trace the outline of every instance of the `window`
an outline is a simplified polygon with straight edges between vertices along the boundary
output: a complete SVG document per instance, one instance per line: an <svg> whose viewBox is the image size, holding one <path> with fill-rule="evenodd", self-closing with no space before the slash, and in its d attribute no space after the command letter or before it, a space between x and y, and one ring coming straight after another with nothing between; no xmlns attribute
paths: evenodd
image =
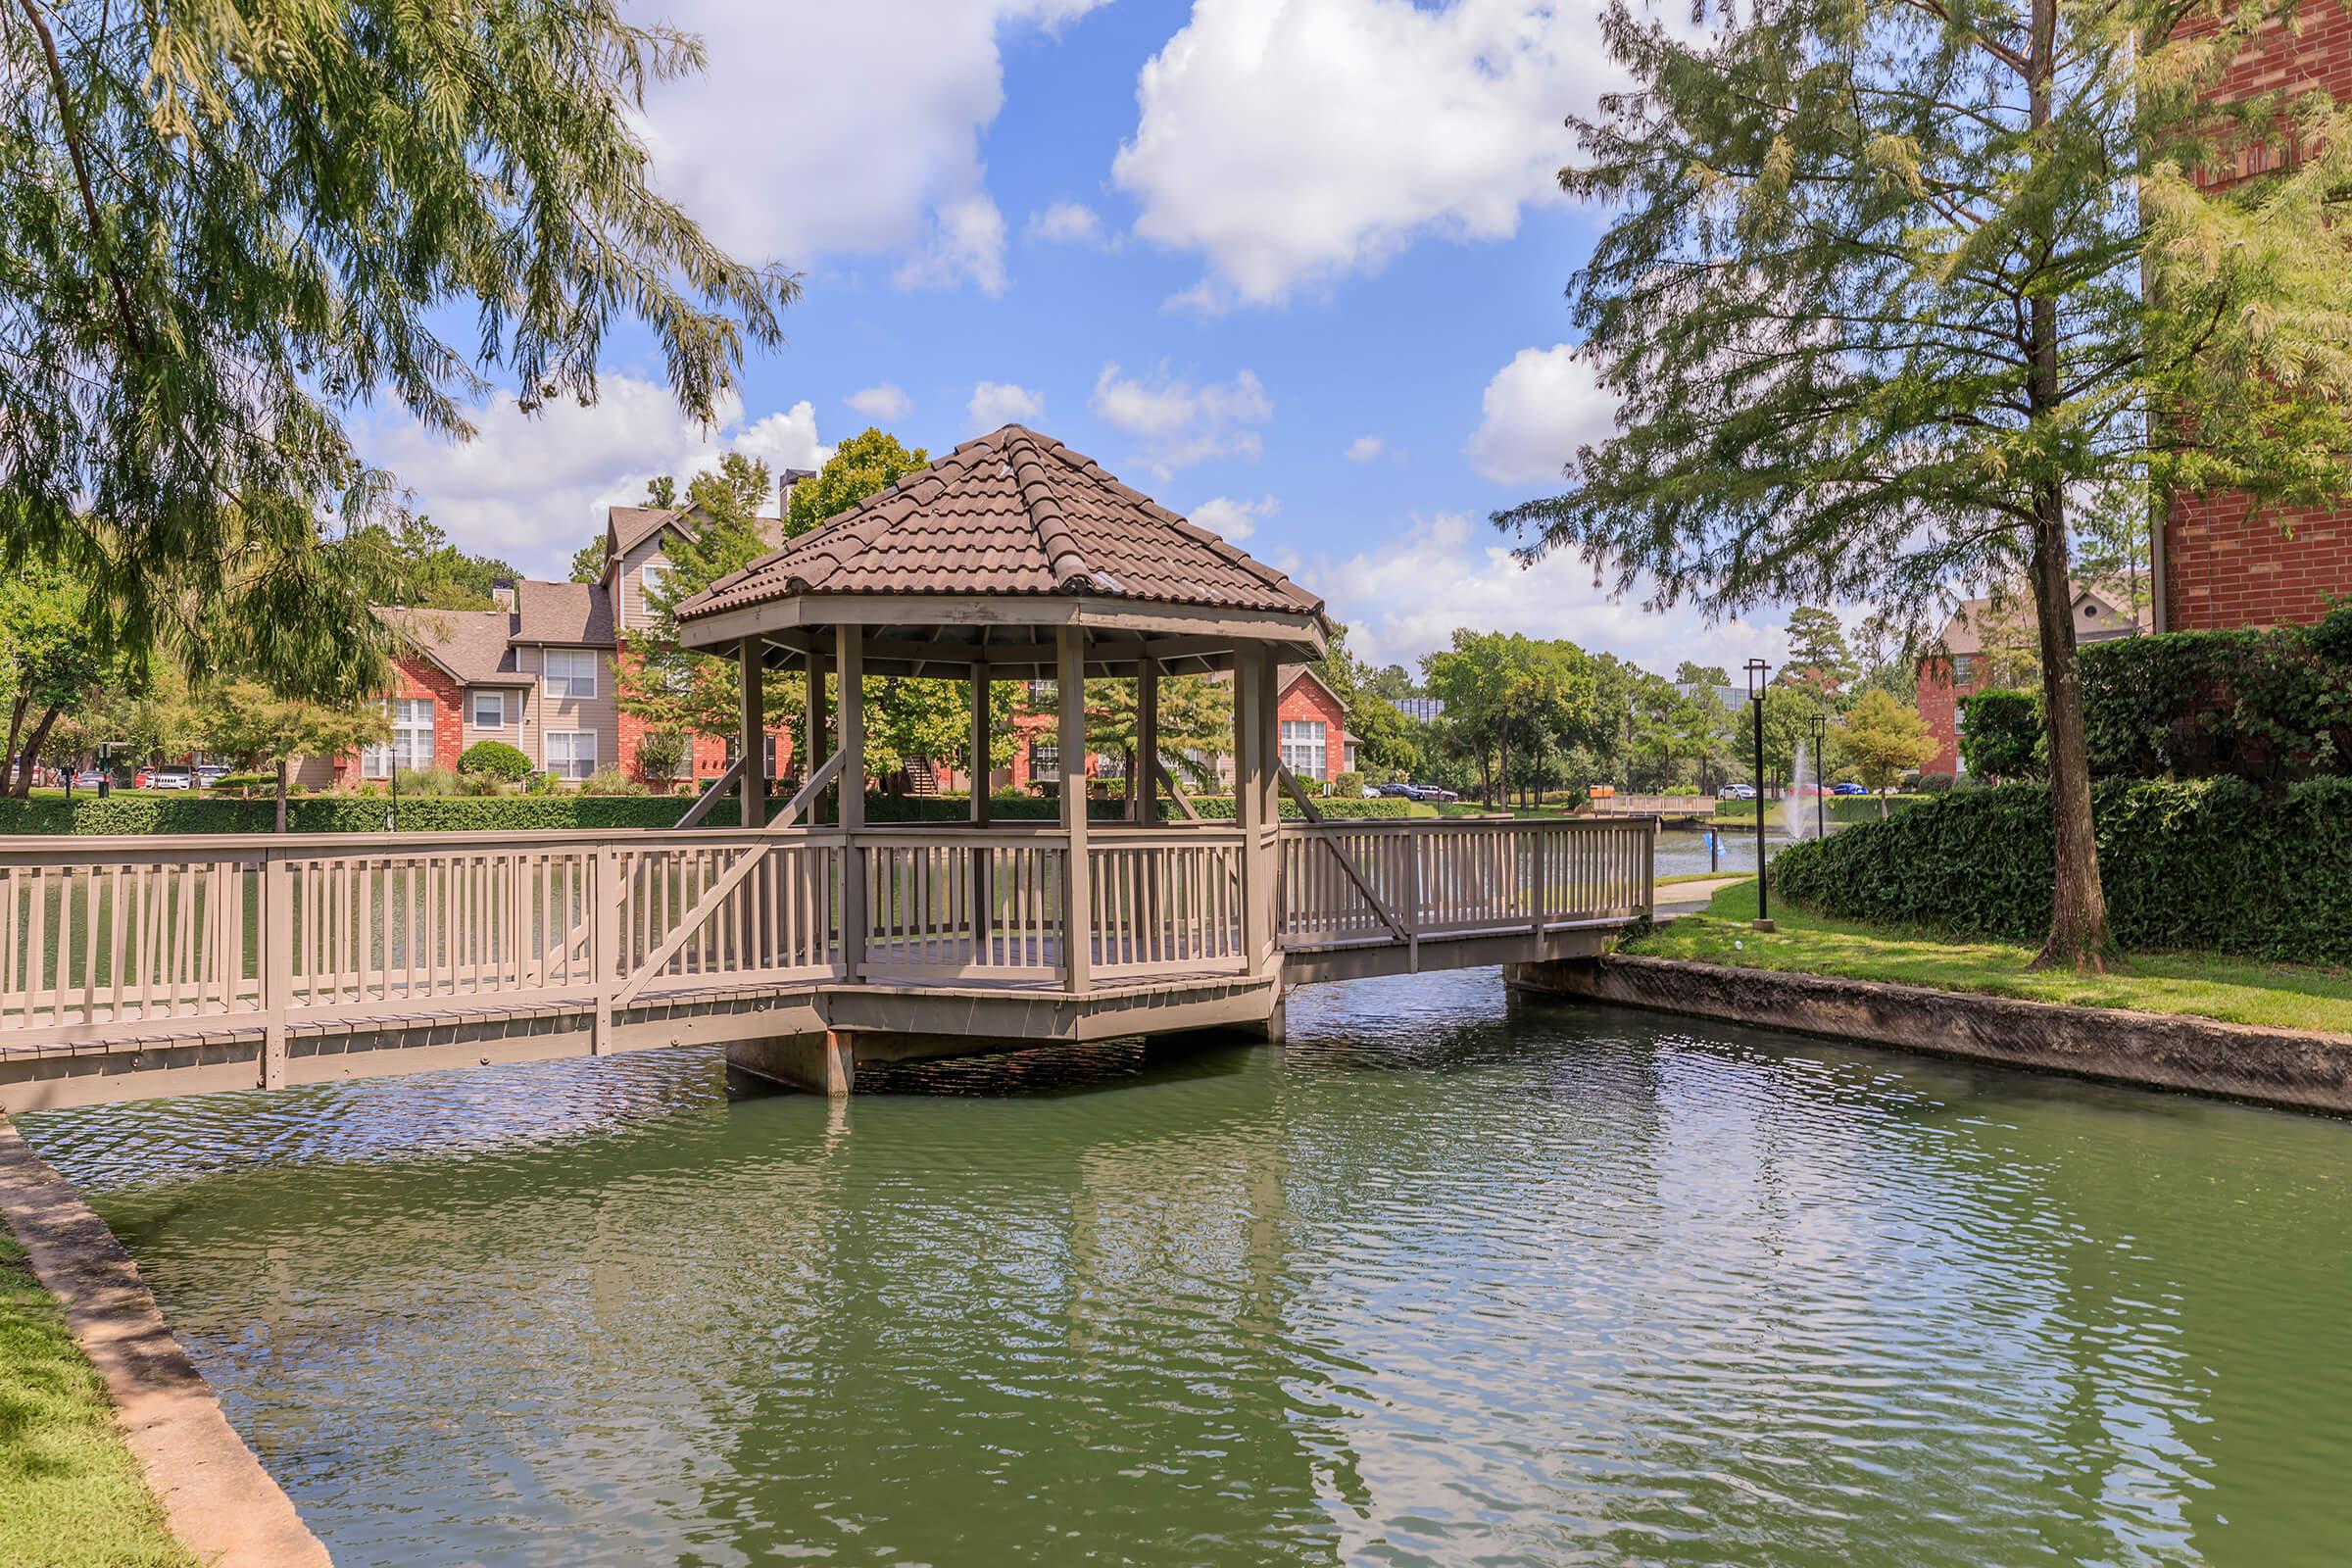
<svg viewBox="0 0 2352 1568"><path fill-rule="evenodd" d="M551 698L593 699L598 695L597 653L586 649L548 649L546 653L546 683Z"/></svg>
<svg viewBox="0 0 2352 1568"><path fill-rule="evenodd" d="M1127 773L1125 753L1112 752L1102 754L1097 768L1097 778L1111 780L1123 779Z"/></svg>
<svg viewBox="0 0 2352 1568"><path fill-rule="evenodd" d="M576 780L585 779L597 771L597 734L592 731L548 731L545 737L545 761L547 769L560 777Z"/></svg>
<svg viewBox="0 0 2352 1568"><path fill-rule="evenodd" d="M649 561L639 567L639 577L643 602L643 618L650 624L659 613L654 596L663 591L669 564L662 561Z"/></svg>
<svg viewBox="0 0 2352 1568"><path fill-rule="evenodd" d="M395 767L412 770L432 765L434 759L434 704L431 698L394 700L388 708L392 728L390 744L367 747L363 754L363 773L368 778L389 778Z"/></svg>
<svg viewBox="0 0 2352 1568"><path fill-rule="evenodd" d="M1973 674L1971 656L1964 654L1954 655L1952 662L1952 678L1954 686L1966 686L1971 682Z"/></svg>
<svg viewBox="0 0 2352 1568"><path fill-rule="evenodd" d="M476 691L471 694L471 722L475 728L504 728L508 722L506 714L506 693L502 691Z"/></svg>
<svg viewBox="0 0 2352 1568"><path fill-rule="evenodd" d="M1053 680L1032 680L1025 683L1028 704L1034 710L1051 709L1057 701L1057 691L1056 682Z"/></svg>
<svg viewBox="0 0 2352 1568"><path fill-rule="evenodd" d="M1280 752L1283 765L1300 779L1322 780L1327 778L1327 724L1320 720L1283 720L1280 727Z"/></svg>
<svg viewBox="0 0 2352 1568"><path fill-rule="evenodd" d="M1032 740L1029 749L1029 763L1031 779L1037 781L1049 781L1058 779L1060 775L1057 741Z"/></svg>

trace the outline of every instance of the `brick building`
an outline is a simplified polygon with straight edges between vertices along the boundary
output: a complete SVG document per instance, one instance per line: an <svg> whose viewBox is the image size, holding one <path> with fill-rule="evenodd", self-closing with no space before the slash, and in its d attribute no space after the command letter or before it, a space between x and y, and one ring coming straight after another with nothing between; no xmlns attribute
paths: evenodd
<svg viewBox="0 0 2352 1568"><path fill-rule="evenodd" d="M2157 630L2183 631L2313 621L2325 612L2329 596L2352 596L2352 495L2329 507L2253 512L2245 496L2232 492L2175 495L2153 542ZM2352 10L2334 3L2304 8L2294 34L2273 20L2230 67L2218 95L2228 100L2261 92L2325 89L2339 103L2352 102ZM2278 153L2257 149L2242 153L2233 166L2200 172L2199 183L2211 190L2260 177L2279 167ZM2203 31L2216 24L2200 16L2182 24Z"/></svg>
<svg viewBox="0 0 2352 1568"><path fill-rule="evenodd" d="M1278 733L1283 762L1301 780L1329 783L1354 767L1356 740L1346 732L1344 710L1338 695L1310 665L1284 665L1278 684ZM994 769L991 787L1022 790L1060 779L1051 682L1034 683L1026 709L1013 718L1016 740L1011 766ZM1126 759L1091 753L1087 760L1087 777L1096 783L1121 776ZM1229 754L1214 758L1218 779L1230 785L1233 762ZM1206 678L1222 680L1231 678L1221 671Z"/></svg>
<svg viewBox="0 0 2352 1568"><path fill-rule="evenodd" d="M1972 599L1957 608L1936 638L1940 654L1921 660L1916 680L1916 706L1937 747L1936 755L1923 766L1923 772L1951 774L1959 771L1960 700L1996 683L1987 646L2032 645L2034 636L2033 604L2023 590L1997 607L1991 599ZM2075 629L2078 643L2097 642L2153 628L2153 612L2143 608L2136 618L2130 612L2130 596L2077 584L2073 596Z"/></svg>

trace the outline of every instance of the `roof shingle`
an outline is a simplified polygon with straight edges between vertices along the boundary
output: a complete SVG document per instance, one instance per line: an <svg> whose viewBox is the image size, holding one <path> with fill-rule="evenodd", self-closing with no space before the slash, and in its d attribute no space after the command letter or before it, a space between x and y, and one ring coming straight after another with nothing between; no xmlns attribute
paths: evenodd
<svg viewBox="0 0 2352 1568"><path fill-rule="evenodd" d="M1323 602L1272 568L1121 483L1091 460L1023 426L1012 424L969 442L678 607L678 616L689 619L802 594L1081 595L1220 609L1318 614Z"/></svg>

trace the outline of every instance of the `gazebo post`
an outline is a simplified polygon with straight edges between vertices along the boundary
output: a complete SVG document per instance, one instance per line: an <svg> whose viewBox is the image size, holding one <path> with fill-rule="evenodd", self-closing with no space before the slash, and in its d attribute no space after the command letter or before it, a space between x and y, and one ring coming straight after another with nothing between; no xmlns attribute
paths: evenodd
<svg viewBox="0 0 2352 1568"><path fill-rule="evenodd" d="M991 777L990 757L992 741L990 668L984 661L975 661L970 667L971 720L969 750L970 819L975 828L987 828L991 812ZM992 854L986 839L976 837L971 849L969 922L972 936L974 962L993 962L993 919L995 910Z"/></svg>
<svg viewBox="0 0 2352 1568"><path fill-rule="evenodd" d="M1065 990L1074 995L1091 990L1092 927L1086 796L1086 744L1083 650L1085 633L1080 627L1064 623L1056 631L1056 669L1059 717L1057 744L1060 773L1061 821L1067 840L1062 896L1062 960Z"/></svg>
<svg viewBox="0 0 2352 1568"><path fill-rule="evenodd" d="M806 687L803 730L806 756L802 760L802 778L811 777L828 754L825 743L827 724L824 662L812 647L806 652L805 662ZM808 820L818 820L820 803L811 801Z"/></svg>
<svg viewBox="0 0 2352 1568"><path fill-rule="evenodd" d="M841 943L844 981L856 981L863 966L869 919L860 835L865 825L864 718L862 707L863 627L844 622L836 626L836 643L838 750L844 760L838 784L838 819L844 841Z"/></svg>
<svg viewBox="0 0 2352 1568"><path fill-rule="evenodd" d="M1259 673L1266 661L1260 646L1247 643L1236 649L1234 677L1236 819L1243 836L1241 904L1243 951L1252 973L1258 973L1270 949L1275 868L1273 856L1265 838L1267 793L1263 786L1269 771L1259 714L1264 685Z"/></svg>
<svg viewBox="0 0 2352 1568"><path fill-rule="evenodd" d="M744 763L740 786L741 825L752 830L765 826L766 784L764 751L762 639L753 636L742 639L739 648L741 745Z"/></svg>
<svg viewBox="0 0 2352 1568"><path fill-rule="evenodd" d="M1130 795L1135 804L1132 819L1145 826L1154 825L1158 818L1156 792L1159 738L1159 673L1157 661L1147 654L1143 659L1137 678L1137 751L1131 770Z"/></svg>

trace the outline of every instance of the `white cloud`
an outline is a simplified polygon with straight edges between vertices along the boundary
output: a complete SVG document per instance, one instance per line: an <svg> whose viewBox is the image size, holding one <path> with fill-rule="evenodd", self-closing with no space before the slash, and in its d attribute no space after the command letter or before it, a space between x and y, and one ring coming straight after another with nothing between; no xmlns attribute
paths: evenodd
<svg viewBox="0 0 2352 1568"><path fill-rule="evenodd" d="M1462 240L1498 240L1515 234L1525 206L1561 199L1555 173L1574 151L1561 121L1570 110L1592 108L1611 74L1591 0L1456 0L1438 6L1403 0L1197 0L1190 22L1140 72L1138 127L1113 161L1114 180L1142 204L1136 232L1158 244L1204 253L1210 274L1169 304L1201 308L1279 303L1295 288L1378 266L1425 232Z"/></svg>
<svg viewBox="0 0 2352 1568"><path fill-rule="evenodd" d="M1074 201L1059 200L1030 218L1027 230L1030 236L1050 242L1091 244L1098 242L1102 236L1101 220L1092 208Z"/></svg>
<svg viewBox="0 0 2352 1568"><path fill-rule="evenodd" d="M1465 514L1421 518L1375 548L1338 562L1317 561L1284 567L1325 597L1333 614L1348 624L1351 649L1376 663L1400 662L1412 667L1424 654L1448 646L1456 626L1567 639L1592 652L1609 652L1667 675L1685 659L1732 667L1755 653L1779 662L1786 644L1782 628L1741 621L1710 625L1689 606L1653 612L1631 601L1612 603L1583 561L1563 554L1524 567L1510 552L1514 541Z"/></svg>
<svg viewBox="0 0 2352 1568"><path fill-rule="evenodd" d="M904 418L912 409L912 401L900 385L886 382L855 392L844 400L851 409L873 419L891 421Z"/></svg>
<svg viewBox="0 0 2352 1568"><path fill-rule="evenodd" d="M1121 376L1117 364L1106 364L1099 376L1089 404L1097 416L1113 426L1144 441L1146 462L1163 478L1179 467L1217 457L1259 457L1263 439L1254 427L1272 418L1273 406L1256 374L1245 368L1229 382L1199 385L1171 377L1163 368L1149 379Z"/></svg>
<svg viewBox="0 0 2352 1568"><path fill-rule="evenodd" d="M983 381L976 384L966 407L973 430L984 432L1014 422L1033 422L1042 417L1045 408L1043 394L1016 384Z"/></svg>
<svg viewBox="0 0 2352 1568"><path fill-rule="evenodd" d="M1465 448L1475 469L1500 483L1557 482L1581 446L1602 440L1614 431L1615 399L1598 385L1592 367L1569 345L1561 344L1545 350L1524 349L1491 379L1482 397L1483 420Z"/></svg>
<svg viewBox="0 0 2352 1568"><path fill-rule="evenodd" d="M708 431L680 413L668 388L658 382L623 374L603 376L597 404L551 403L536 416L525 416L503 391L475 414L476 439L462 446L442 440L412 421L384 416L354 431L367 458L391 469L416 495L415 503L467 550L503 557L532 575L564 577L572 552L602 529L606 505L639 503L649 477L664 472L683 480L712 466L728 450L740 450L776 467L818 467L830 451L818 442L813 406L805 400L747 424L739 399L727 396L716 427Z"/></svg>
<svg viewBox="0 0 2352 1568"><path fill-rule="evenodd" d="M1386 441L1375 434L1356 437L1346 449L1345 455L1349 462L1368 463L1380 458L1386 450Z"/></svg>
<svg viewBox="0 0 2352 1568"><path fill-rule="evenodd" d="M861 4L746 5L736 0L665 0L659 19L703 37L709 63L702 74L649 86L642 130L655 155L655 183L737 255L807 267L831 254L903 257L899 277L907 286L937 286L968 279L991 293L1003 289L1003 219L988 193L978 143L1004 101L1000 37L1013 27L1057 28L1092 10L1102 0L864 0Z"/></svg>
<svg viewBox="0 0 2352 1568"><path fill-rule="evenodd" d="M1255 501L1219 497L1204 502L1190 512L1190 520L1219 535L1229 542L1238 544L1248 539L1255 532L1258 521L1276 514L1280 509L1276 498L1269 494Z"/></svg>

